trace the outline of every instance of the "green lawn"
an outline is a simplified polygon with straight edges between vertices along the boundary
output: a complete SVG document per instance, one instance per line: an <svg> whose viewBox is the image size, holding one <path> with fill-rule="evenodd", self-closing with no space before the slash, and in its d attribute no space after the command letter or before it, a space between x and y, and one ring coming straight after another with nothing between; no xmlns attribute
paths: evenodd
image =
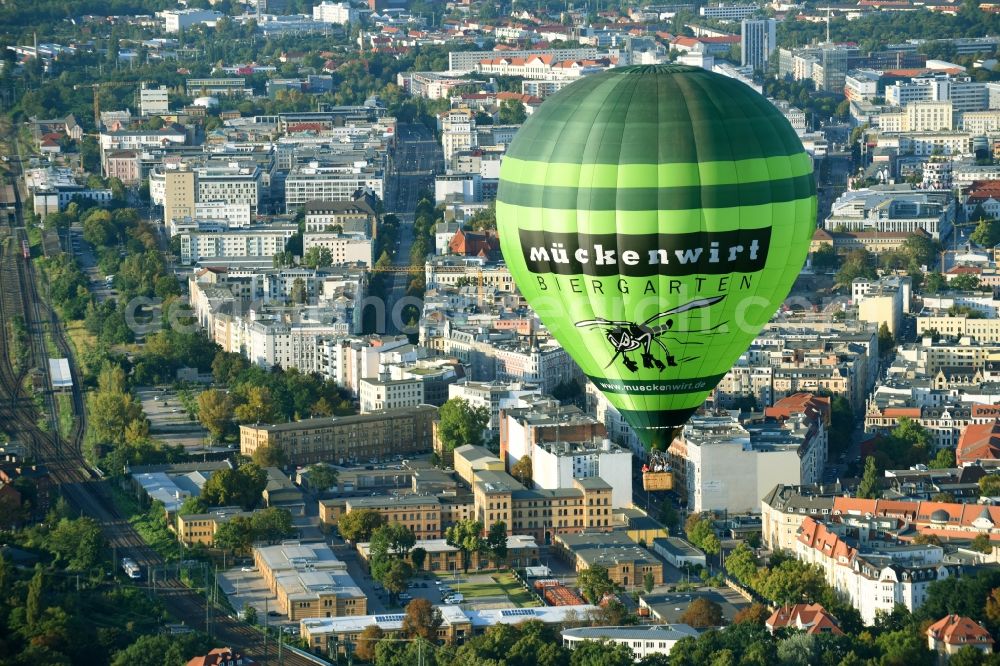
<svg viewBox="0 0 1000 666"><path fill-rule="evenodd" d="M73 410L71 396L65 393L58 393L56 396L56 403L58 414L58 427L60 436L67 439L71 433L73 425Z"/></svg>
<svg viewBox="0 0 1000 666"><path fill-rule="evenodd" d="M507 597L512 604L519 607L537 606L542 605L530 593L525 590L509 571L490 575L491 582L484 582L468 583L463 581L460 585L454 582L454 576L449 574L439 574L439 578L448 583L454 591L459 592L467 599L471 600L479 598L496 597Z"/></svg>

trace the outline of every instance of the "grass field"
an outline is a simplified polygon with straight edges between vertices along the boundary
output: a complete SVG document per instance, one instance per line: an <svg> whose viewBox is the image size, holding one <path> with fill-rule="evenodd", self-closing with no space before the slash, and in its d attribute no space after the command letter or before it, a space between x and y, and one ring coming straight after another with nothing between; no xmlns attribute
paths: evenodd
<svg viewBox="0 0 1000 666"><path fill-rule="evenodd" d="M73 347L75 356L78 360L84 351L93 347L96 343L96 338L85 329L83 321L71 321L66 323L66 332L70 342Z"/></svg>
<svg viewBox="0 0 1000 666"><path fill-rule="evenodd" d="M129 521L145 542L166 559L171 559L177 556L179 551L179 545L174 535L167 527L165 516L161 513L154 516L151 511L141 509L135 499L112 485L110 494L116 506L122 514L130 516Z"/></svg>
<svg viewBox="0 0 1000 666"><path fill-rule="evenodd" d="M470 583L462 582L460 586L454 582L453 576L439 576L442 580L446 580L455 591L460 593L468 600L495 597L507 597L511 604L520 607L528 607L542 605L530 593L525 590L509 571L490 575L490 582L480 582Z"/></svg>
<svg viewBox="0 0 1000 666"><path fill-rule="evenodd" d="M69 438L73 425L73 412L71 397L68 393L56 393L56 405L58 413L58 428L60 436L64 438Z"/></svg>

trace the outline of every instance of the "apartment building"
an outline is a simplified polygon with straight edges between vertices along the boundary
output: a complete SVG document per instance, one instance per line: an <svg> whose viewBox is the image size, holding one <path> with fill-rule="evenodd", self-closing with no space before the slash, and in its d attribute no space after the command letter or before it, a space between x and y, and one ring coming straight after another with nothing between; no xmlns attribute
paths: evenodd
<svg viewBox="0 0 1000 666"><path fill-rule="evenodd" d="M367 611L367 598L347 572L347 565L338 559L328 545L321 543L304 544L296 541L286 541L279 545L253 548L253 558L256 567L271 593L277 596L279 610L293 621L311 618L350 616L364 616Z"/></svg>
<svg viewBox="0 0 1000 666"><path fill-rule="evenodd" d="M760 509L762 525L762 544L770 550L795 551L799 530L804 520L808 517L820 522L824 521L833 514L834 496L842 492L839 483L828 486L794 486L778 483L760 500Z"/></svg>
<svg viewBox="0 0 1000 666"><path fill-rule="evenodd" d="M960 566L943 564L943 552L940 546L908 546L852 545L829 526L807 517L799 528L796 548L793 552L800 561L817 565L823 570L828 584L847 598L859 612L865 624L872 625L878 613L890 613L897 605L901 605L911 612L919 608L926 598L929 586L937 581L949 579L958 575Z"/></svg>
<svg viewBox="0 0 1000 666"><path fill-rule="evenodd" d="M277 446L286 452L290 464L305 465L317 462L329 462L339 464L376 459L386 459L402 454L431 452L431 424L437 414L437 407L422 405L417 407L400 409L377 413L353 416L308 419L291 423L270 425L240 425L240 446L242 455L251 456L256 449L262 446Z"/></svg>
<svg viewBox="0 0 1000 666"><path fill-rule="evenodd" d="M141 85L139 93L140 99L140 115L145 116L162 115L169 112L169 107L168 90L166 86L159 86L143 82Z"/></svg>
<svg viewBox="0 0 1000 666"><path fill-rule="evenodd" d="M675 465L675 487L687 495L688 505L692 511L755 512L763 496L778 483L809 484L821 481L827 454L826 424L820 415L793 412L781 423L775 422L741 423L733 414L723 413L693 416L684 427L682 434L670 445L669 454Z"/></svg>
<svg viewBox="0 0 1000 666"><path fill-rule="evenodd" d="M384 198L384 173L380 167L328 166L317 164L293 167L285 181L285 210L289 213L295 213L299 207L316 200L329 201L354 201L359 194L369 193L380 199Z"/></svg>
<svg viewBox="0 0 1000 666"><path fill-rule="evenodd" d="M434 496L412 495L402 495L400 496L383 496L351 498L345 502L345 514L361 510L370 510L378 512L388 523L400 523L412 531L417 539L439 539L443 532L441 500ZM321 521L325 524L336 524L325 520L321 509Z"/></svg>
<svg viewBox="0 0 1000 666"><path fill-rule="evenodd" d="M303 237L303 253L307 252L314 247L329 249L333 265L358 264L371 268L374 264L372 241L365 237L351 236L338 233L312 232L304 232Z"/></svg>
<svg viewBox="0 0 1000 666"><path fill-rule="evenodd" d="M236 517L249 518L253 513L244 511L239 507L220 507L203 514L191 514L177 515L175 527L178 539L182 544L189 546L200 544L210 547L212 546L219 527Z"/></svg>
<svg viewBox="0 0 1000 666"><path fill-rule="evenodd" d="M396 380L367 378L360 381L360 410L362 414L404 408L415 407L424 403L424 391L423 382L417 378L402 379Z"/></svg>
<svg viewBox="0 0 1000 666"><path fill-rule="evenodd" d="M343 233L352 234L361 234L371 238L377 238L376 213L362 197L361 199L338 201L329 201L317 200L309 201L304 204L304 217L305 232L326 232L338 226Z"/></svg>
<svg viewBox="0 0 1000 666"><path fill-rule="evenodd" d="M274 225L251 227L243 229L231 229L216 223L200 223L196 231L183 231L178 234L180 241L180 259L182 264L187 265L195 264L207 258L246 257L271 257L284 251L288 240L298 231L296 225Z"/></svg>
<svg viewBox="0 0 1000 666"><path fill-rule="evenodd" d="M641 585L647 575L652 575L655 585L663 584L663 561L630 539L622 532L597 532L587 531L582 533L557 535L553 540L553 548L556 555L572 565L577 572L596 566L607 567L609 577L613 582L626 588L631 585Z"/></svg>

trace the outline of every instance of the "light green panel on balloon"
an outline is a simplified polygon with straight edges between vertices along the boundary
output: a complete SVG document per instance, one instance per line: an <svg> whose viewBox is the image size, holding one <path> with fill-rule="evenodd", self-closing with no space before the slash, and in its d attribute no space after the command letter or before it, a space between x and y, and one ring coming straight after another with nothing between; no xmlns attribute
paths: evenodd
<svg viewBox="0 0 1000 666"><path fill-rule="evenodd" d="M757 93L738 82L700 70L670 66L620 68L581 79L545 102L518 132L501 167L496 211L502 251L518 287L554 336L636 430L647 446L665 447L671 429L682 424L732 366L786 297L805 259L815 225L816 203L811 159L784 117ZM609 250L614 262L599 263Z"/></svg>

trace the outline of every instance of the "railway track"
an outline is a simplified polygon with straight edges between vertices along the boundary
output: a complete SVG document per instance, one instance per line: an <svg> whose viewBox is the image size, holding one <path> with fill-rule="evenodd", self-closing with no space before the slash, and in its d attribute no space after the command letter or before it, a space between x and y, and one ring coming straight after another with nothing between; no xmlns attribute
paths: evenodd
<svg viewBox="0 0 1000 666"><path fill-rule="evenodd" d="M121 515L111 500L106 482L83 459L82 446L86 428L86 413L82 390L71 347L63 334L55 311L39 296L32 265L21 249L26 236L23 228L7 225L0 228L0 283L3 287L0 291L0 420L11 436L29 447L36 459L45 464L51 477L67 500L99 523L108 542L118 554L131 556L148 571L165 566L163 558L145 542L125 516ZM214 606L207 611L208 601L203 593L185 586L176 576L157 580L156 594L175 618L192 626L207 629L223 644L243 649L249 655L273 664L276 651L272 641L265 642L260 631L221 612ZM74 413L72 430L68 438L61 437L57 427L55 397L49 389L47 354L45 339L46 326L60 355L69 359L73 382L72 403ZM39 420L42 416L25 388L25 380L34 369L43 379L41 391L51 422L48 428L40 427ZM28 340L24 348L17 350L18 357L15 371L7 326L22 316ZM287 651L281 662L294 666L316 666L314 662ZM18 200L16 220L21 221L21 208Z"/></svg>

